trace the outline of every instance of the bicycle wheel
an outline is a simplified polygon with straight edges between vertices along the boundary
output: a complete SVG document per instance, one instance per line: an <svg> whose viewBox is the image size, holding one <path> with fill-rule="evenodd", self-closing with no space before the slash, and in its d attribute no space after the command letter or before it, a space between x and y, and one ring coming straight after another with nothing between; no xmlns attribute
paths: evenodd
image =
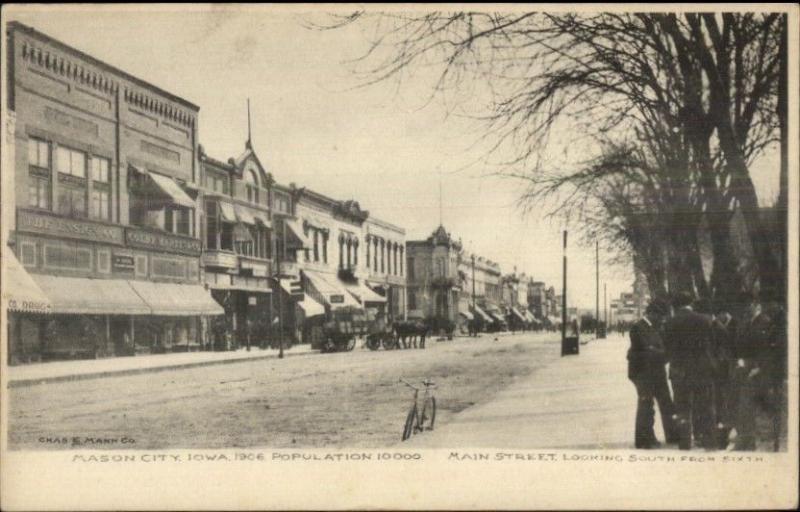
<svg viewBox="0 0 800 512"><path fill-rule="evenodd" d="M423 409L420 422L420 426L422 430L433 430L434 426L435 419L436 413L436 404L435 397L432 396L428 398L423 406Z"/></svg>
<svg viewBox="0 0 800 512"><path fill-rule="evenodd" d="M417 421L417 408L415 403L409 412L405 423L403 432L402 437L402 441L407 440L415 432L415 428Z"/></svg>

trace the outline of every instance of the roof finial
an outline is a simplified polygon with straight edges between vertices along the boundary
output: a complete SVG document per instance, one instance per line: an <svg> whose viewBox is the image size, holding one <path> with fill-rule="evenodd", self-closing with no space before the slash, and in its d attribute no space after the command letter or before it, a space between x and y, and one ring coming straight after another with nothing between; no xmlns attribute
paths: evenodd
<svg viewBox="0 0 800 512"><path fill-rule="evenodd" d="M248 128L248 132L246 144L246 148L251 149L252 149L251 131L251 127L250 104L250 100L251 99L247 98L247 112Z"/></svg>

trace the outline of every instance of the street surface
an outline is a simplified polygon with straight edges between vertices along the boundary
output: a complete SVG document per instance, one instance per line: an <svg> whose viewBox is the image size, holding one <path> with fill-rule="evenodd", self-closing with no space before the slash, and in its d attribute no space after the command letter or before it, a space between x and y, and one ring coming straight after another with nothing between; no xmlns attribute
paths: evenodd
<svg viewBox="0 0 800 512"><path fill-rule="evenodd" d="M560 357L560 347L556 333L530 334L495 336L485 334L478 339L464 338L440 342L429 340L427 350L371 351L357 347L354 352L261 360L135 375L36 385L10 389L9 446L13 449L55 449L74 448L72 438L118 440L109 444L85 444L82 448L141 448L326 447L381 447L398 443L413 393L397 381L401 377L411 381L430 378L438 384L436 428L444 427L474 405L489 402L499 391L522 380ZM136 443L120 444L123 437Z"/></svg>

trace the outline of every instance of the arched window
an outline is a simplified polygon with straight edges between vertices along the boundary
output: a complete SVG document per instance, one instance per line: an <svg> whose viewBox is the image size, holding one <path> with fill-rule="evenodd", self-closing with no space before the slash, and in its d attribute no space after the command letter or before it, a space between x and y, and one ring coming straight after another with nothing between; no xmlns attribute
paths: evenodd
<svg viewBox="0 0 800 512"><path fill-rule="evenodd" d="M259 203L259 190L258 179L256 173L251 169L245 173L245 184L248 202L255 203Z"/></svg>
<svg viewBox="0 0 800 512"><path fill-rule="evenodd" d="M339 241L339 268L344 268L344 247L345 239L343 234L340 234L338 241Z"/></svg>
<svg viewBox="0 0 800 512"><path fill-rule="evenodd" d="M404 270L403 271L404 266L404 246L400 244L399 248L400 264L399 271L399 273L402 277Z"/></svg>
<svg viewBox="0 0 800 512"><path fill-rule="evenodd" d="M370 254L371 238L368 234L365 239L366 243L366 267L369 268L370 266Z"/></svg>
<svg viewBox="0 0 800 512"><path fill-rule="evenodd" d="M357 237L356 236L353 240L353 267L357 267L358 265L358 255L359 241Z"/></svg>

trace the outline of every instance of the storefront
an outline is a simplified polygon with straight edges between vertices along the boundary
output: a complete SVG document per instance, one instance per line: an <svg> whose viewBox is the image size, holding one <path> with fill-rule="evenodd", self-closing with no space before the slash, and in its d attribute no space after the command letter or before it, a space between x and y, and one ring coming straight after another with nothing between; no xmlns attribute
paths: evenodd
<svg viewBox="0 0 800 512"><path fill-rule="evenodd" d="M51 311L51 302L18 261L16 257L10 249L5 249L2 256L6 271L3 277L3 302L7 309L8 364L15 364L39 360L41 352L42 331Z"/></svg>

